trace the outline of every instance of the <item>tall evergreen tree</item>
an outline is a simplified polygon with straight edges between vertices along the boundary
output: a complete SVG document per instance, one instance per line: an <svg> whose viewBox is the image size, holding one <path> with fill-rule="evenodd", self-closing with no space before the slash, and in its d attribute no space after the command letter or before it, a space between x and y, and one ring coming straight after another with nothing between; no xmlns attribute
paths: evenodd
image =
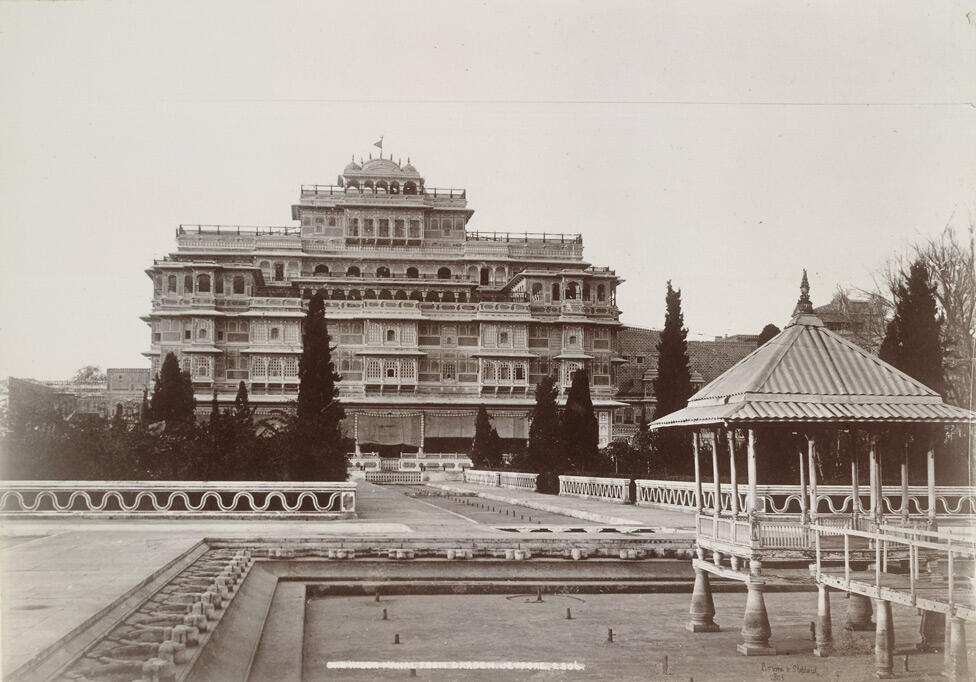
<svg viewBox="0 0 976 682"><path fill-rule="evenodd" d="M303 348L299 366L299 388L295 426L294 463L293 477L302 480L345 480L347 465L340 424L345 415L338 398L338 382L342 379L336 371L332 356L335 347L331 345L324 310L324 301L321 293L317 292L309 302L308 309L303 324Z"/></svg>
<svg viewBox="0 0 976 682"><path fill-rule="evenodd" d="M665 324L657 345L658 363L658 372L653 382L656 403L654 418L659 418L684 407L692 393L691 386L691 377L687 347L687 330L683 325L683 314L681 306L681 291L673 289L670 279L667 283Z"/></svg>
<svg viewBox="0 0 976 682"><path fill-rule="evenodd" d="M526 456L526 467L531 471L541 474L558 472L560 468L558 464L559 442L559 412L557 402L558 393L553 377L546 376L537 383L535 391L535 403L531 417L528 446Z"/></svg>
<svg viewBox="0 0 976 682"><path fill-rule="evenodd" d="M895 314L886 327L886 334L880 349L880 358L941 394L945 388L944 349L941 333L943 321L938 311L935 294L937 288L931 282L926 264L920 258L912 264L906 278L894 286Z"/></svg>
<svg viewBox="0 0 976 682"><path fill-rule="evenodd" d="M253 411L249 403L249 396L245 382L243 380L239 382L238 390L235 398L233 414L236 420L243 426L252 427L252 423Z"/></svg>
<svg viewBox="0 0 976 682"><path fill-rule="evenodd" d="M148 389L144 389L139 415L140 419L140 424L143 426L147 426L152 420L152 411L149 403L148 394ZM157 374L157 384L159 378Z"/></svg>
<svg viewBox="0 0 976 682"><path fill-rule="evenodd" d="M153 421L182 422L192 421L195 404L193 395L192 382L188 374L181 372L176 356L171 351L165 358L156 382L150 405Z"/></svg>
<svg viewBox="0 0 976 682"><path fill-rule="evenodd" d="M565 407L562 413L560 436L560 446L565 462L576 472L593 472L599 467L598 438L598 427L590 393L588 373L584 368L573 372L571 386L568 393Z"/></svg>
<svg viewBox="0 0 976 682"><path fill-rule="evenodd" d="M470 455L472 461L476 467L496 468L501 464L501 444L497 432L491 424L490 417L485 406L481 405L478 410L475 423L475 433L472 441Z"/></svg>
<svg viewBox="0 0 976 682"><path fill-rule="evenodd" d="M218 399L216 388L212 391L211 410L209 420L211 434L216 434L220 415Z"/></svg>
<svg viewBox="0 0 976 682"><path fill-rule="evenodd" d="M639 465L640 471L646 476L650 476L651 472L651 463L654 447L654 434L650 431L646 413L646 408L642 407L637 433L633 437L632 443Z"/></svg>

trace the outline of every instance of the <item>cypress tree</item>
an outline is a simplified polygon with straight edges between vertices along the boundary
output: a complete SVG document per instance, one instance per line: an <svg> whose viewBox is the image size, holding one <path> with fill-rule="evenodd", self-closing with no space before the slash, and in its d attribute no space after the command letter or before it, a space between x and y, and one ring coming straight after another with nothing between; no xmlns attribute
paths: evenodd
<svg viewBox="0 0 976 682"><path fill-rule="evenodd" d="M557 454L559 445L559 412L557 404L557 391L554 379L550 376L545 376L535 387L535 405L532 412L529 433L529 440L526 457L526 466L530 471L541 474L554 474L559 470Z"/></svg>
<svg viewBox="0 0 976 682"><path fill-rule="evenodd" d="M667 283L665 324L657 345L658 361L658 373L653 382L656 405L654 415L655 419L662 417L686 406L691 393L691 380L687 347L687 330L683 325L683 315L681 307L681 292L672 288L670 279Z"/></svg>
<svg viewBox="0 0 976 682"><path fill-rule="evenodd" d="M253 412L249 404L249 396L245 382L243 380L239 382L238 390L235 398L233 414L238 423L244 426L252 427Z"/></svg>
<svg viewBox="0 0 976 682"><path fill-rule="evenodd" d="M927 266L920 258L912 263L908 274L901 282L897 283L893 292L895 300L895 314L886 326L886 333L880 349L880 358L941 394L945 390L944 347L941 338L943 320L938 311L936 299L936 286L931 282Z"/></svg>
<svg viewBox="0 0 976 682"><path fill-rule="evenodd" d="M303 348L299 366L299 387L295 428L294 477L300 480L345 480L347 463L342 441L340 424L345 415L338 398L338 382L342 379L335 369L331 353L336 349L331 344L324 312L324 301L321 293L317 292L310 300L303 326Z"/></svg>
<svg viewBox="0 0 976 682"><path fill-rule="evenodd" d="M584 368L573 372L571 386L567 396L567 401L562 414L560 436L560 450L564 459L564 465L578 472L593 472L599 467L598 442L598 426L592 403L589 386L588 373Z"/></svg>
<svg viewBox="0 0 976 682"><path fill-rule="evenodd" d="M485 406L481 405L478 410L475 425L475 433L472 441L470 455L472 461L475 466L493 468L500 464L500 442L496 430L492 427L489 415Z"/></svg>
<svg viewBox="0 0 976 682"><path fill-rule="evenodd" d="M181 373L178 361L174 353L170 352L165 358L156 382L150 405L153 421L183 422L192 420L195 403L193 395L192 382L188 373Z"/></svg>
<svg viewBox="0 0 976 682"><path fill-rule="evenodd" d="M152 411L149 403L148 394L148 389L144 389L140 410L140 424L143 426L147 426L152 420ZM156 381L158 385L159 377L157 373Z"/></svg>

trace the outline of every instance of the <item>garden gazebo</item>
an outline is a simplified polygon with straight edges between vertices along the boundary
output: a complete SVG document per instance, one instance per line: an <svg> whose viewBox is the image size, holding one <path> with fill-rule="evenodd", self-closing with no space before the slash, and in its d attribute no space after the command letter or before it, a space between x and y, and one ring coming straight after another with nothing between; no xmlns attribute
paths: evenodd
<svg viewBox="0 0 976 682"><path fill-rule="evenodd" d="M933 530L936 522L935 463L937 437L949 426L976 423L976 413L944 403L938 393L825 327L813 310L805 271L800 296L792 317L783 331L695 394L684 408L651 423L651 429L680 428L691 430L695 461L697 528L696 585L689 630L707 631L716 629L708 581L708 573L747 582L749 593L740 652L747 654L773 653L768 644L769 628L762 596L764 562L795 561L812 557L816 535L809 530L813 524L871 532L892 524ZM764 513L757 495L756 441L768 432L786 427L806 440L800 455L800 515ZM865 509L861 502L856 446L851 457L851 514L821 513L818 494L818 457L824 445L842 431L853 435L856 444L858 432L865 433L870 467L869 506ZM926 443L927 506L915 500L916 514L909 514L907 448L884 450L882 437L897 432ZM716 488L711 509L704 509L699 457L703 438L711 442L713 474ZM893 464L901 469L901 504L897 507L882 495L881 466ZM737 431L746 435L746 495L742 506L735 454ZM729 452L729 509L723 510L718 453L721 447ZM854 599L849 616L851 627L866 627L871 615L870 603Z"/></svg>

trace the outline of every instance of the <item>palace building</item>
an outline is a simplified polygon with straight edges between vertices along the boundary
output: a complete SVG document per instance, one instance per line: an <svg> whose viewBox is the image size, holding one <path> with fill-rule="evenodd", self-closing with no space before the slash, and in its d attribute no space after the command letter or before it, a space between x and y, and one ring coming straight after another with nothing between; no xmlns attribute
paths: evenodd
<svg viewBox="0 0 976 682"><path fill-rule="evenodd" d="M144 318L151 328L150 358L154 377L167 353L173 352L192 376L199 407L204 411L215 391L221 404L230 405L242 380L261 415L286 407L297 395L303 306L316 291L323 292L337 370L347 432L358 452L466 452L478 407L485 404L500 436L515 450L525 443L535 384L546 375L556 376L563 400L575 369L588 369L601 446L611 441L615 402L619 315L615 290L622 281L611 269L586 263L580 234L481 232L467 228L472 215L465 190L428 187L414 165L382 157L347 165L335 185L304 185L292 210L293 227L179 226L176 251L147 270L154 287L152 312Z"/></svg>

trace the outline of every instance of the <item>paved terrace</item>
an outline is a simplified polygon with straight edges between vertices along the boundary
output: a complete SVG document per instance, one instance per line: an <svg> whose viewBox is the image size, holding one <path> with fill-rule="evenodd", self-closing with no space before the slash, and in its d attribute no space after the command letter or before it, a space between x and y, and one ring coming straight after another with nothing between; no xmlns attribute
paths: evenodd
<svg viewBox="0 0 976 682"><path fill-rule="evenodd" d="M534 539L543 527L553 537L574 537L563 532L605 526L651 527L657 532L693 536L694 516L686 513L633 507L605 502L543 495L529 491L492 488L460 483L450 485L463 495L444 497L418 486L379 486L359 480L356 519L323 521L190 519L158 520L73 519L5 520L0 527L0 592L2 596L2 668L11 672L66 635L110 610L135 589L164 574L168 565L197 550L205 538L291 539L364 538L372 537L477 539L526 537L531 529Z"/></svg>

